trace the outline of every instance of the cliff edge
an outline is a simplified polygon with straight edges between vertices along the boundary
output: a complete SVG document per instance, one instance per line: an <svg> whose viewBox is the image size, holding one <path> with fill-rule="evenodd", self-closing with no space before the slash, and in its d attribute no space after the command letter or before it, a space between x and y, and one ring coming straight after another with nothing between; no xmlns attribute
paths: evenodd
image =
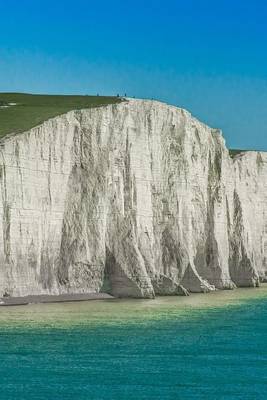
<svg viewBox="0 0 267 400"><path fill-rule="evenodd" d="M0 142L0 295L21 296L27 295L77 293L105 291L119 297L136 297L151 298L157 295L182 294L257 285L267 277L267 152L246 152L231 158L220 131L208 127L191 116L187 111L155 101L129 100L121 103L94 108L68 112L24 133L3 138Z"/></svg>

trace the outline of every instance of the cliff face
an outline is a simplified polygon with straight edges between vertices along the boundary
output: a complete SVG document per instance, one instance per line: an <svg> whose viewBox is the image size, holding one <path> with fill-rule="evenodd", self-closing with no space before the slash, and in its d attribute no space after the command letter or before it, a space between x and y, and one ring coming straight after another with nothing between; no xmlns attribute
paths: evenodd
<svg viewBox="0 0 267 400"><path fill-rule="evenodd" d="M107 291L117 296L152 297L156 294L181 294L242 286L254 286L265 279L267 268L267 153L249 152L231 159L220 132L210 128L196 120L186 111L154 101L131 100L116 105L71 112L48 121L40 126L22 134L5 138L0 143L0 295L53 294Z"/></svg>

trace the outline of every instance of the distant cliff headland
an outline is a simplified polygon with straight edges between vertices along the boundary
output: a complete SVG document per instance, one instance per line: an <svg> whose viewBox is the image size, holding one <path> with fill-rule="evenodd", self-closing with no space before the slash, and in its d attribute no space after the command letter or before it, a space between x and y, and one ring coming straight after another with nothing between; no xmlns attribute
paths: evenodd
<svg viewBox="0 0 267 400"><path fill-rule="evenodd" d="M0 291L0 296L23 296L27 295L106 292L119 297L152 298L156 295L176 295L240 287L257 286L267 278L267 153L241 150L229 152L220 131L210 128L191 116L187 111L155 101L95 96L49 96L0 93Z"/></svg>

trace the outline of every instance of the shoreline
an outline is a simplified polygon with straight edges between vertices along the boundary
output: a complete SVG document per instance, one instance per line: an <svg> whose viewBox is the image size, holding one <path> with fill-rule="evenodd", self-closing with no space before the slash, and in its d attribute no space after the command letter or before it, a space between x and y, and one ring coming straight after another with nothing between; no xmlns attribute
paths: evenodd
<svg viewBox="0 0 267 400"><path fill-rule="evenodd" d="M206 314L221 311L223 315L227 315L230 311L241 307L245 310L251 307L255 302L267 304L267 283L256 289L241 288L231 291L218 291L207 293L197 293L190 296L159 296L154 299L112 298L103 294L89 294L75 295L76 299L81 301L72 301L73 297L68 296L65 303L60 295L56 302L54 297L48 296L45 303L40 303L40 295L29 300L35 301L21 308L29 298L25 297L20 298L20 304L16 303L0 307L0 317L1 329L18 328L50 329L60 328L68 329L82 326L91 329L102 326L107 327L114 327L123 325L142 326L161 322L166 324L177 319L182 322L188 320L201 321ZM89 298L101 301L85 301Z"/></svg>
<svg viewBox="0 0 267 400"><path fill-rule="evenodd" d="M87 301L94 300L107 300L114 299L114 297L106 293L82 293L80 294L70 294L48 295L32 295L17 297L4 297L0 298L0 307L13 306L27 305L31 304L54 303L77 302Z"/></svg>
<svg viewBox="0 0 267 400"><path fill-rule="evenodd" d="M245 298L256 297L252 294L267 292L267 282L261 284L259 288L247 287L237 288L233 290L217 290L206 293L190 293L190 296L181 296L177 295L163 296L159 295L152 299L136 298L127 297L123 298L119 298L103 292L97 293L83 293L69 294L69 293L54 295L48 294L7 297L0 297L0 308L3 307L17 306L39 304L55 304L77 302L89 302L92 300L120 300L125 302L134 301L141 301L143 304L148 303L154 306L158 303L157 300L169 299L173 300L179 298L179 301L177 305L188 304L195 304L195 302L201 304L206 302L206 299L212 299L215 303L218 298L224 298L226 302L231 301L232 298L236 298L237 292L241 298Z"/></svg>

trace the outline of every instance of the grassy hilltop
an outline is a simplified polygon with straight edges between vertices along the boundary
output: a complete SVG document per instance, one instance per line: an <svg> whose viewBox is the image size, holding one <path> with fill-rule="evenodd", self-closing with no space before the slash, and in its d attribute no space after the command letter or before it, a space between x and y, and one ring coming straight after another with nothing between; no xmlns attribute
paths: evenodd
<svg viewBox="0 0 267 400"><path fill-rule="evenodd" d="M123 100L119 97L105 96L92 96L70 95L47 95L15 93L0 93L0 138L10 133L17 133L25 131L38 125L48 119L75 109L79 109L95 107L110 104L114 104ZM230 149L229 153L232 158L247 150Z"/></svg>
<svg viewBox="0 0 267 400"><path fill-rule="evenodd" d="M75 109L80 109L100 106L104 105L117 103L121 101L119 97L97 96L61 95L41 95L17 93L0 93L0 138L10 133L17 133L25 131L40 124L48 119Z"/></svg>

